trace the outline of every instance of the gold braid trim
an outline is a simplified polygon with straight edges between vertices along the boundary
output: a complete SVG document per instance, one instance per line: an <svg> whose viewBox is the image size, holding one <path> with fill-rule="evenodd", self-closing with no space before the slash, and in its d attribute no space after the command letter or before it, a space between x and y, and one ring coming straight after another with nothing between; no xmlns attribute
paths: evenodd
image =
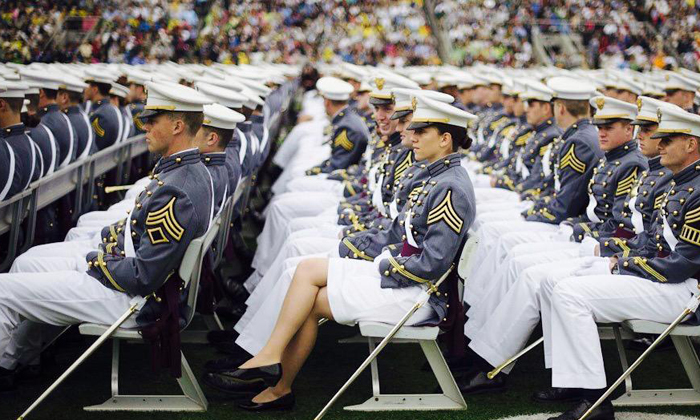
<svg viewBox="0 0 700 420"><path fill-rule="evenodd" d="M103 273L114 287L117 290L121 292L126 292L115 280L107 268L104 259L104 254L100 251L98 254L98 265Z"/></svg>
<svg viewBox="0 0 700 420"><path fill-rule="evenodd" d="M373 261L374 259L368 256L367 256L365 252L358 249L346 238L342 241L348 248L348 249L354 253L355 258L360 258L369 261Z"/></svg>

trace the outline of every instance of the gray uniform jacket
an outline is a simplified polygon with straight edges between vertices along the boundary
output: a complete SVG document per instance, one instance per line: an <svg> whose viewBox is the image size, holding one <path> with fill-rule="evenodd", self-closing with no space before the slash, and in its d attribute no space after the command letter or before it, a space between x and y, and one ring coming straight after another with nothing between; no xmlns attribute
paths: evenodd
<svg viewBox="0 0 700 420"><path fill-rule="evenodd" d="M52 104L38 110L38 114L41 118L41 123L48 127L55 137L57 143L59 159L58 160L60 167L67 165L75 160L77 149L77 139L71 123L67 116L61 112L57 104Z"/></svg>
<svg viewBox="0 0 700 420"><path fill-rule="evenodd" d="M38 180L42 175L42 170L41 153L38 147L26 133L25 125L21 123L0 130L0 142L5 142L12 149L14 156L13 160L14 164L14 168L11 185L7 197L9 197L28 188L31 182ZM0 191L5 184L0 181ZM9 160L7 164L9 169Z"/></svg>
<svg viewBox="0 0 700 420"><path fill-rule="evenodd" d="M661 165L659 156L648 160L649 170L643 172L637 184L629 194L625 203L625 209L622 214L623 220L619 225L614 237L601 237L600 242L601 255L605 257L620 253L626 256L633 250L642 248L655 233L655 223L657 219L657 213L660 209L668 189L669 184L672 178L672 172ZM643 226L643 230L639 232L640 221Z"/></svg>
<svg viewBox="0 0 700 420"><path fill-rule="evenodd" d="M88 156L96 151L95 134L91 126L89 116L77 105L68 108L65 113L69 119L73 127L77 140L77 149L76 158L83 156Z"/></svg>
<svg viewBox="0 0 700 420"><path fill-rule="evenodd" d="M588 186L588 195L592 198L584 214L579 217L569 219L574 227L574 240L580 241L587 235L596 238L603 236L613 236L624 218L623 214L628 197L642 173L648 168L647 159L640 153L636 140L631 140L625 144L605 153L605 158L600 160L598 166L593 169L593 175ZM588 214L591 207L593 214ZM594 216L596 220L592 220L590 216Z"/></svg>
<svg viewBox="0 0 700 420"><path fill-rule="evenodd" d="M98 151L108 147L119 141L119 133L122 133L123 128L120 124L120 119L121 111L116 107L110 103L108 99L104 99L96 103L93 103L89 114L91 125L94 131Z"/></svg>
<svg viewBox="0 0 700 420"><path fill-rule="evenodd" d="M460 164L461 154L454 153L427 166L423 171L427 172L427 176L413 192L399 215L387 229L342 242L339 249L340 255L349 258L373 259L367 257L365 249L374 249L379 245L392 249L392 257L382 260L379 265L382 288L400 288L423 284L430 285L448 270L456 257L476 214L476 203L472 185L466 171ZM436 312L439 321L447 314L447 297L442 286L439 291L431 296L429 303Z"/></svg>
<svg viewBox="0 0 700 420"><path fill-rule="evenodd" d="M88 273L106 287L132 295L148 296L158 290L178 269L185 251L192 240L203 235L209 226L212 204L212 181L197 149L189 149L161 159L154 169L151 182L135 200L135 206L130 213L131 222L107 226L102 230L103 242L99 250L90 252L86 257L89 267ZM136 320L143 325L151 322L162 312L156 299L150 299ZM133 241L134 256L129 256L124 240L128 230ZM180 291L184 299L187 289Z"/></svg>
<svg viewBox="0 0 700 420"><path fill-rule="evenodd" d="M586 188L593 173L593 169L603 155L598 143L598 136L597 131L588 118L578 121L566 130L562 137L554 167L555 192L551 200L536 205L536 213L528 216L526 220L557 224L569 217L581 215L589 201ZM558 182L560 188L555 188Z"/></svg>
<svg viewBox="0 0 700 420"><path fill-rule="evenodd" d="M319 166L311 169L308 173L329 173L339 169L345 169L359 162L366 148L370 138L370 134L367 126L360 116L354 111L346 107L337 114L331 121L332 133L330 138L331 144L331 157L324 162Z"/></svg>

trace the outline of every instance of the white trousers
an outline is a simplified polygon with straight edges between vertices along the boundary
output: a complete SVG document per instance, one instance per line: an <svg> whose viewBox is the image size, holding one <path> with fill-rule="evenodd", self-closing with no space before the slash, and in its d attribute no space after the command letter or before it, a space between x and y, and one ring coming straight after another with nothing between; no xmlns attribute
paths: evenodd
<svg viewBox="0 0 700 420"><path fill-rule="evenodd" d="M535 265L525 270L517 281L503 297L492 313L486 318L478 330L472 332L470 348L493 366L498 366L524 348L532 332L540 321L541 301L541 286L549 276L553 279L560 279L569 277L580 267L580 260L576 259ZM513 363L502 371L507 374L514 368Z"/></svg>
<svg viewBox="0 0 700 420"><path fill-rule="evenodd" d="M59 242L35 246L31 248L26 252L15 259L9 273L43 273L57 271L87 271L86 255L90 252L96 250L98 245L95 240L85 240L83 241Z"/></svg>
<svg viewBox="0 0 700 420"><path fill-rule="evenodd" d="M521 244L548 240L559 226L544 223L523 221L486 222L478 231L479 237L479 244L475 257L476 264L469 275L465 288L465 300L470 306L479 301L487 289L490 280L512 247Z"/></svg>
<svg viewBox="0 0 700 420"><path fill-rule="evenodd" d="M639 319L665 323L670 323L680 314L697 288L697 280L690 279L682 283L672 284L657 283L637 277L622 275L601 275L569 278L556 282L551 297L551 328L552 386L567 388L603 389L607 384L601 347L596 323L617 323L631 319Z"/></svg>
<svg viewBox="0 0 700 420"><path fill-rule="evenodd" d="M21 322L25 320L57 326L64 326L86 322L104 324L112 324L128 309L131 298L129 295L107 288L85 272L70 271L46 273L12 273L0 274L0 355L0 360L9 365L15 362L19 357L12 349L15 344L15 335ZM133 328L137 327L135 317L131 317L121 327L126 328Z"/></svg>
<svg viewBox="0 0 700 420"><path fill-rule="evenodd" d="M573 258L578 257L578 243L563 242L558 244L545 243L523 244L514 247L493 275L481 298L470 307L467 313L469 318L465 326L465 335L471 337L474 332L479 330L490 317L516 282L521 280L521 275L530 267L538 267L543 264L564 261L564 265ZM560 250L547 249L557 245Z"/></svg>

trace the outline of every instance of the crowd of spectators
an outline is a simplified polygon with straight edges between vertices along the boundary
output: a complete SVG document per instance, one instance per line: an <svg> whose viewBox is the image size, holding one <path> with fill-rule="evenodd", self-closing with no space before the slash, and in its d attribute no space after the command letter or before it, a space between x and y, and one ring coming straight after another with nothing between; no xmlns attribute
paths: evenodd
<svg viewBox="0 0 700 420"><path fill-rule="evenodd" d="M452 60L460 64L470 64L476 61L524 66L534 62L532 39L533 28L537 28L543 33L579 34L585 63L590 67L630 67L636 69L683 66L696 70L700 52L700 13L696 0L479 0L449 0L439 2L436 13L452 44ZM561 64L559 51L547 51L555 64Z"/></svg>
<svg viewBox="0 0 700 420"><path fill-rule="evenodd" d="M5 0L0 3L0 60L19 62L42 61L123 62L134 64L156 61L246 63L259 58L293 63L305 59L393 65L438 63L437 45L425 15L423 0L69 0ZM627 67L636 68L683 66L697 70L700 53L700 26L698 6L694 0L434 0L436 17L451 47L450 62L462 65L483 62L520 67L535 63L532 32L536 26L544 33L579 34L584 61L591 67ZM556 51L548 51L556 64L561 64Z"/></svg>

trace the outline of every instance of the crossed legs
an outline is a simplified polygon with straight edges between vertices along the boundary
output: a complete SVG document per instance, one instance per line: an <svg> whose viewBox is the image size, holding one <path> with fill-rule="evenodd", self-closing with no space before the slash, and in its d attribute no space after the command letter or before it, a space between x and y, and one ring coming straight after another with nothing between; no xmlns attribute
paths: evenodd
<svg viewBox="0 0 700 420"><path fill-rule="evenodd" d="M239 368L246 369L282 363L282 377L276 386L267 389L256 396L252 402L261 403L273 401L291 392L292 384L311 351L315 343L318 327L318 321L322 318L332 319L326 286L328 275L328 258L312 258L303 261L298 265L274 329L267 343L257 355L243 364Z"/></svg>

